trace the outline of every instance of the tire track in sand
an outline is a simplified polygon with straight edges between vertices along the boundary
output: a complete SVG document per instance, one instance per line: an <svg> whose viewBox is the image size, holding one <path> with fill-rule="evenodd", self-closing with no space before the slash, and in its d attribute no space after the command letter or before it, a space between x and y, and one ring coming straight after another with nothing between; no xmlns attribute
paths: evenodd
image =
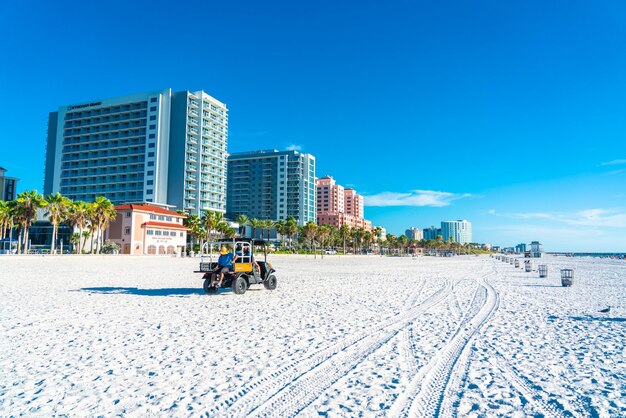
<svg viewBox="0 0 626 418"><path fill-rule="evenodd" d="M432 353L425 353L421 350L417 342L420 336L421 325L419 321L410 321L407 325L400 333L397 345L401 360L400 364L404 375L410 377L415 375L418 371L420 367L424 365L424 359L428 360L432 355ZM450 305L450 311L453 316L460 319L464 315L457 298L456 291L462 280L457 280L452 284L452 288L447 298ZM450 331L446 333L446 337L454 333L455 328L451 327ZM447 338L440 343L445 346L447 342ZM436 345L431 347L437 351Z"/></svg>
<svg viewBox="0 0 626 418"><path fill-rule="evenodd" d="M533 412L537 412L542 414L547 417L587 416L588 416L584 402L574 393L574 399L568 402L576 409L573 411L569 411L563 406L560 407L556 405L554 400L555 396L537 387L534 383L527 378L521 375L509 361L488 341L484 341L485 345L489 348L490 354L495 361L495 365L507 382L527 400L528 404L524 409L529 409ZM549 398L553 398L552 402Z"/></svg>
<svg viewBox="0 0 626 418"><path fill-rule="evenodd" d="M494 272L485 275L477 280L479 285L469 306L457 329L450 340L431 360L427 365L421 368L408 385L404 393L399 396L389 412L389 416L438 416L441 411L441 406L449 383L454 374L457 363L471 339L488 320L492 316L499 304L499 295L487 280Z"/></svg>
<svg viewBox="0 0 626 418"><path fill-rule="evenodd" d="M490 342L485 340L483 343L489 350L492 357L495 361L495 366L510 385L522 395L529 403L524 409L531 409L549 417L584 416L589 416L589 407L584 400L569 387L564 386L571 394L573 398L566 401L573 407L574 411L568 411L562 404L560 408L554 405L554 401L546 400L555 396L537 387L531 380L519 373L516 369ZM499 270L498 268L499 264L494 263L495 270Z"/></svg>
<svg viewBox="0 0 626 418"><path fill-rule="evenodd" d="M446 279L443 285L422 302L368 329L284 367L272 374L243 387L240 391L209 413L212 416L222 413L229 416L293 416L312 402L336 381L347 374L362 361L381 347L397 334L421 313L445 299L452 289L451 281Z"/></svg>

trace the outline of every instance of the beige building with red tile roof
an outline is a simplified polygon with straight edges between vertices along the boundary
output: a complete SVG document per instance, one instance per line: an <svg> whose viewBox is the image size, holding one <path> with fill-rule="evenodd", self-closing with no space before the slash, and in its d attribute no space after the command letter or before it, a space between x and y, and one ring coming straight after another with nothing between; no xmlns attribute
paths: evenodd
<svg viewBox="0 0 626 418"><path fill-rule="evenodd" d="M183 221L186 216L153 204L143 203L116 205L117 215L115 221L111 223L107 231L107 238L121 246L121 254L132 254L136 255L147 254L180 254L185 248L188 228L183 225Z"/></svg>

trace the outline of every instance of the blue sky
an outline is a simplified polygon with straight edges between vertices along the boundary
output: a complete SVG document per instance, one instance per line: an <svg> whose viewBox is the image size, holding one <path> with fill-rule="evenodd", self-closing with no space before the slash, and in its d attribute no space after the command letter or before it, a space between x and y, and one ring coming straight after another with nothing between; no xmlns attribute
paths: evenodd
<svg viewBox="0 0 626 418"><path fill-rule="evenodd" d="M229 105L229 151L294 148L317 156L317 176L332 175L340 184L353 187L366 196L366 217L396 234L411 226L438 225L441 220L468 219L474 223L474 241L508 245L539 239L549 251L626 251L626 4L622 1L418 1L214 2L4 2L0 2L0 86L4 98L0 102L0 164L20 180L19 189L42 189L47 114L61 105L170 87L176 90L203 90Z"/></svg>

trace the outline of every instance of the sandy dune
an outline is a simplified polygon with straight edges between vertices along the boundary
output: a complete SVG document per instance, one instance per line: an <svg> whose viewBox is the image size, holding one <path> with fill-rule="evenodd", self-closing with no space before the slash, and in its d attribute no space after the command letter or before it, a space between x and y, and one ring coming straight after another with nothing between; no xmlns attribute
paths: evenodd
<svg viewBox="0 0 626 418"><path fill-rule="evenodd" d="M274 292L257 285L240 297L225 289L215 296L202 293L200 275L192 273L198 260L163 257L76 257L6 256L0 258L0 415L48 416L52 415L89 416L127 414L162 416L419 416L626 416L626 261L548 257L540 261L551 268L547 280L489 257L423 258L383 258L375 256L330 256L314 259L310 256L278 256L271 258L278 271L278 287ZM560 288L559 267L575 268L575 286ZM597 311L610 305L611 312L605 315Z"/></svg>

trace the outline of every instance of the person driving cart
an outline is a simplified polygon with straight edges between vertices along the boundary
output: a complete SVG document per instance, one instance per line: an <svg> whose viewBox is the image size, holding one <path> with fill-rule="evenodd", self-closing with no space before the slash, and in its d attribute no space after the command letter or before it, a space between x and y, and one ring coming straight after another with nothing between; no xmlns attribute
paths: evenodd
<svg viewBox="0 0 626 418"><path fill-rule="evenodd" d="M238 259L238 255L233 252L231 252L223 245L220 250L220 256L218 259L217 266L213 270L211 277L211 287L215 286L216 275L220 274L219 275L219 281L216 287L221 287L222 282L224 277L224 274L227 273L233 269L233 263Z"/></svg>
<svg viewBox="0 0 626 418"><path fill-rule="evenodd" d="M242 246L237 246L235 253L238 257L242 263L252 263L254 267L255 267L257 272L260 272L260 268L258 264L255 260L250 251L250 250L249 246L244 247L242 251Z"/></svg>

